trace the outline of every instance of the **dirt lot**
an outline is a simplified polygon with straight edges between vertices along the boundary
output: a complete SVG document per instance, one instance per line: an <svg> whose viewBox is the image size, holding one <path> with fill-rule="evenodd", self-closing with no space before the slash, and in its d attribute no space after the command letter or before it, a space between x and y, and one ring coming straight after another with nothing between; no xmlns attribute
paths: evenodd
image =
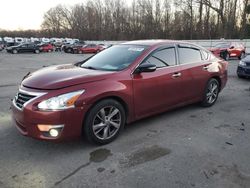
<svg viewBox="0 0 250 188"><path fill-rule="evenodd" d="M9 109L11 100L17 91L21 79L26 73L48 65L76 62L82 59L87 55L79 55L59 53L35 54L20 54L14 55L0 52L0 183L0 187L85 187L130 187L169 187L173 188L178 187L182 188L187 187L223 187L227 188L250 187L250 80L238 79L235 73L238 61L231 59L229 67L229 80L227 86L220 95L216 105L210 108L203 108L198 105L191 105L128 125L121 136L114 142L108 145L100 147L94 146L82 141L76 141L60 143L54 143L36 140L21 136L12 123Z"/></svg>

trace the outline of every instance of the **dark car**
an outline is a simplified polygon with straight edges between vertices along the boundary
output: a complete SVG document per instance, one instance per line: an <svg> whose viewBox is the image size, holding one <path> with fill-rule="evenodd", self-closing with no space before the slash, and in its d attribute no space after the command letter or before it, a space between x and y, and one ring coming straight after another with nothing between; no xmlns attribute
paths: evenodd
<svg viewBox="0 0 250 188"><path fill-rule="evenodd" d="M21 44L19 45L6 48L7 52L15 54L20 53L32 52L35 53L40 53L40 47L33 43L23 43L25 44Z"/></svg>
<svg viewBox="0 0 250 188"><path fill-rule="evenodd" d="M78 42L73 44L65 44L62 48L63 51L67 53L78 53L78 49L85 45L85 42L83 41Z"/></svg>
<svg viewBox="0 0 250 188"><path fill-rule="evenodd" d="M243 78L250 77L250 56L247 56L239 62L237 70L237 74L239 78Z"/></svg>
<svg viewBox="0 0 250 188"><path fill-rule="evenodd" d="M240 43L236 42L222 42L217 44L213 47L214 48L209 49L213 54L226 60L228 60L232 57L238 57L236 58L240 59L244 58L246 51L246 49L244 45Z"/></svg>
<svg viewBox="0 0 250 188"><path fill-rule="evenodd" d="M14 123L21 134L38 139L49 140L59 140L73 138L83 135L90 141L99 144L106 144L114 140L122 130L125 124L178 107L199 102L206 107L212 106L216 101L220 92L224 87L227 81L227 62L216 57L205 49L196 45L179 41L151 40L144 40L142 41L133 41L111 47L82 62L75 64L59 65L45 68L29 74L25 76L11 106Z"/></svg>

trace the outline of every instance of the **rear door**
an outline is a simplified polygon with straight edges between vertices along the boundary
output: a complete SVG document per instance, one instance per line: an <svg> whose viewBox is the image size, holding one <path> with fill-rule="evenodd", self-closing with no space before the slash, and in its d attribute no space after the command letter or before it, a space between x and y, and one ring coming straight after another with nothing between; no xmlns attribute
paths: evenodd
<svg viewBox="0 0 250 188"><path fill-rule="evenodd" d="M150 63L156 65L157 69L153 72L142 73L138 74L133 74L134 98L134 102L136 117L138 118L159 112L169 108L179 102L181 88L180 83L181 85L181 79L177 76L178 72L178 66L176 66L176 51L174 46L170 46L168 47L162 48L154 52L141 63Z"/></svg>
<svg viewBox="0 0 250 188"><path fill-rule="evenodd" d="M182 95L183 93L182 101L185 102L191 101L200 99L202 96L207 82L209 78L210 74L208 71L209 67L211 64L210 60L209 62L209 57L210 53L209 53L204 50L202 50L195 46L191 45L183 44L179 44L178 47L179 62L180 66L179 66L182 77Z"/></svg>
<svg viewBox="0 0 250 188"><path fill-rule="evenodd" d="M34 48L35 48L34 44L28 44L27 48L27 52L34 52Z"/></svg>
<svg viewBox="0 0 250 188"><path fill-rule="evenodd" d="M20 46L19 51L20 52L26 52L27 50L27 44L24 44Z"/></svg>

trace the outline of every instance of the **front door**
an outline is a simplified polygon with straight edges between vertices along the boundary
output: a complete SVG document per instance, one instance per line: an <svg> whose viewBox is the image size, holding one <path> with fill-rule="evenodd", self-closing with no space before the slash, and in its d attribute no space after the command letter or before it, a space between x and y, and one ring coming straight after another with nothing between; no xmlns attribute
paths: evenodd
<svg viewBox="0 0 250 188"><path fill-rule="evenodd" d="M181 76L179 73L179 68L176 64L176 56L175 47L165 47L167 48L162 48L154 52L147 58L141 63L150 63L156 65L157 69L153 72L149 72L134 74L133 75L134 102L136 118L139 118L163 111L178 103L180 98L181 84Z"/></svg>

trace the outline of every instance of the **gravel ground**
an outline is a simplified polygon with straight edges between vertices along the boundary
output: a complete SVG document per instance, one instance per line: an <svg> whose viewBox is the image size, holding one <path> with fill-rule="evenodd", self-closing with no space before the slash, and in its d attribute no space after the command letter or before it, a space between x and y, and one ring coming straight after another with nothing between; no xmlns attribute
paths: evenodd
<svg viewBox="0 0 250 188"><path fill-rule="evenodd" d="M122 135L111 144L100 147L92 145L80 140L60 143L55 143L36 140L22 136L12 124L9 108L11 99L15 94L22 78L26 73L49 65L76 62L83 59L87 55L81 55L58 53L30 54L20 54L14 55L0 52L0 184L0 188L11 187L82 187L86 188L91 187L129 187L169 187L173 188L198 187L218 187L233 188L250 187L250 80L238 79L236 75L237 60L231 60L229 66L229 80L227 86L220 95L216 105L210 108L203 108L198 105L191 105L168 112L127 125Z"/></svg>

